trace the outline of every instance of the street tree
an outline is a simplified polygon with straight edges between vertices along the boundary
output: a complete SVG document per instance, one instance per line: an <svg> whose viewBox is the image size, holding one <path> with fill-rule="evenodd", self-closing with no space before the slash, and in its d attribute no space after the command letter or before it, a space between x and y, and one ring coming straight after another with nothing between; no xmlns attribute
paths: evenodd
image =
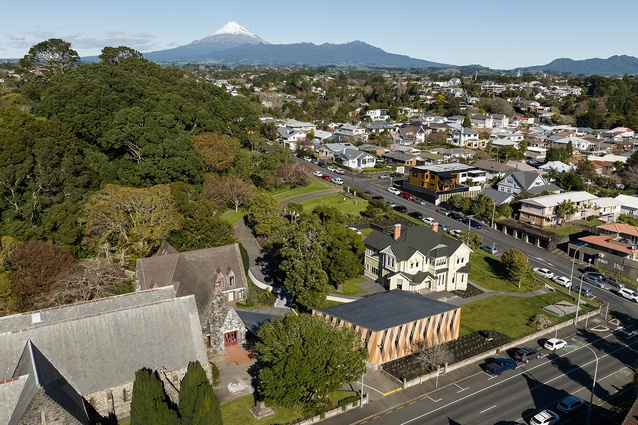
<svg viewBox="0 0 638 425"><path fill-rule="evenodd" d="M555 213L558 219L558 224L562 223L568 218L575 214L578 210L578 208L574 202L568 199L565 199L556 206Z"/></svg>
<svg viewBox="0 0 638 425"><path fill-rule="evenodd" d="M147 188L137 189L108 184L104 189L93 195L87 204L80 220L85 227L85 238L90 249L97 253L101 253L109 257L113 253L121 263L134 264L137 258L144 257L150 254L165 239L173 232L181 228L183 219L173 198L169 186L163 185Z"/></svg>
<svg viewBox="0 0 638 425"><path fill-rule="evenodd" d="M204 184L203 195L217 205L227 207L232 207L236 213L240 207L248 207L252 199L256 196L257 190L251 181L243 179L236 175L232 174L224 176L208 176Z"/></svg>
<svg viewBox="0 0 638 425"><path fill-rule="evenodd" d="M530 274L530 268L527 257L523 252L516 248L510 248L501 254L501 262L504 274L507 279L513 282L519 282Z"/></svg>
<svg viewBox="0 0 638 425"><path fill-rule="evenodd" d="M262 237L270 237L279 229L284 225L285 221L282 216L282 210L279 202L273 196L266 193L260 193L253 198L248 209L248 221L252 224L255 235Z"/></svg>
<svg viewBox="0 0 638 425"><path fill-rule="evenodd" d="M483 219L491 220L493 210L494 206L494 199L482 193L476 196L476 197L471 204L470 209L471 214L479 216L485 218Z"/></svg>
<svg viewBox="0 0 638 425"><path fill-rule="evenodd" d="M264 366L259 374L260 390L266 401L284 407L302 406L305 412L313 411L328 404L328 396L339 389L344 384L357 379L365 370L366 349L359 334L349 327L333 325L318 316L304 314L300 315L289 314L266 321L259 329L257 342L255 347Z"/></svg>
<svg viewBox="0 0 638 425"><path fill-rule="evenodd" d="M327 273L329 286L330 285L340 291L343 284L346 280L359 276L363 270L363 265L360 259L360 255L364 253L364 247L362 239L358 234L346 228L339 223L331 222L326 225L327 237L325 244L326 251L322 261L324 269Z"/></svg>
<svg viewBox="0 0 638 425"><path fill-rule="evenodd" d="M190 362L185 375L180 384L179 412L181 420L181 425L222 425L222 418L220 404L211 384L207 377L202 365L198 362Z"/></svg>
<svg viewBox="0 0 638 425"><path fill-rule="evenodd" d="M180 421L176 412L170 408L170 401L165 392L162 383L157 376L157 373L147 369L140 369L135 374L135 378L133 386L131 402L130 425L146 425L151 424L174 425L179 425Z"/></svg>
<svg viewBox="0 0 638 425"><path fill-rule="evenodd" d="M428 371L434 371L439 367L454 361L454 357L444 344L433 344L425 339L416 343L412 351L417 354L415 357L417 361L426 367Z"/></svg>

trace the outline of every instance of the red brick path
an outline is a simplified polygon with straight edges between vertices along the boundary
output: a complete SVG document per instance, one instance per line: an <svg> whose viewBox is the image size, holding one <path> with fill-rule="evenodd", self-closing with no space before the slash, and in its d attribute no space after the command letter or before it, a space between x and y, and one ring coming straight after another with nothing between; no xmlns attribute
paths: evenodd
<svg viewBox="0 0 638 425"><path fill-rule="evenodd" d="M250 352L237 345L231 346L225 348L227 354L223 356L223 361L226 363L230 363L234 362L238 364L243 364L252 362L252 360L249 356Z"/></svg>

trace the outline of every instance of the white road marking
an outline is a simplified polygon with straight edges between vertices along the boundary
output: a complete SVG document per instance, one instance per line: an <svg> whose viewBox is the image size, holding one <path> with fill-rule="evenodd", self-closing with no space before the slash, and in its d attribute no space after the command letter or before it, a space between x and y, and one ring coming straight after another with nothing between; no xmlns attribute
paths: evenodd
<svg viewBox="0 0 638 425"><path fill-rule="evenodd" d="M481 414L490 410L498 406L496 405L494 405L486 409L483 409L485 410L478 412Z"/></svg>

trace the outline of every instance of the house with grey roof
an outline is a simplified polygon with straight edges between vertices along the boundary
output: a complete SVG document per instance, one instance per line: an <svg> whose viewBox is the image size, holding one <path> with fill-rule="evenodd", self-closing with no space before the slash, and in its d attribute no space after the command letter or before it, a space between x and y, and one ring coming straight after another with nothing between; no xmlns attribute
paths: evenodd
<svg viewBox="0 0 638 425"><path fill-rule="evenodd" d="M208 348L221 350L230 345L241 345L245 342L246 328L229 303L244 301L247 296L247 281L243 267L238 244L234 244L179 253L169 244L164 242L155 256L139 259L136 264L135 285L136 291L160 287L173 286L177 296L194 295L202 331Z"/></svg>
<svg viewBox="0 0 638 425"><path fill-rule="evenodd" d="M348 148L341 153L334 156L334 161L343 165L350 168L354 169L373 168L376 163L376 157L370 153L354 148Z"/></svg>
<svg viewBox="0 0 638 425"><path fill-rule="evenodd" d="M321 317L337 326L348 326L358 332L368 351L367 365L374 367L414 353L415 348L422 345L431 346L439 345L458 338L461 311L459 307L411 292L394 290L372 295L353 302L330 307L313 310L313 315Z"/></svg>
<svg viewBox="0 0 638 425"><path fill-rule="evenodd" d="M113 413L119 418L128 417L135 372L142 368L158 369L164 381L178 388L190 361L198 361L208 370L208 363L194 296L176 297L172 286L10 316L0 317L0 424L62 423L67 424L89 423Z"/></svg>
<svg viewBox="0 0 638 425"><path fill-rule="evenodd" d="M399 224L395 224L392 234L377 228L364 239L365 253L364 260L365 264L364 271L365 275L379 282L388 290L397 289L414 292L432 292L462 290L466 290L470 269L469 257L472 250L463 243L438 232L438 223L431 229L426 226L403 227Z"/></svg>
<svg viewBox="0 0 638 425"><path fill-rule="evenodd" d="M545 180L545 178L536 171L530 171L510 170L497 184L497 191L514 194L518 194L524 191L534 195L539 195L543 192L560 193L561 189L556 185Z"/></svg>
<svg viewBox="0 0 638 425"><path fill-rule="evenodd" d="M347 149L357 149L353 144L348 142L343 143L327 143L318 147L317 152L320 159L334 160L335 156L342 153Z"/></svg>

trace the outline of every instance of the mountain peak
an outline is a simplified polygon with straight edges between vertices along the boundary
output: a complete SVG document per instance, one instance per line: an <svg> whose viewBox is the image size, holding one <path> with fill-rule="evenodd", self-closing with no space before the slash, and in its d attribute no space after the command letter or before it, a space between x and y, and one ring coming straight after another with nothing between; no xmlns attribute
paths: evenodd
<svg viewBox="0 0 638 425"><path fill-rule="evenodd" d="M254 34L243 27L234 21L230 21L211 35L219 35L226 34L239 35L256 36Z"/></svg>

